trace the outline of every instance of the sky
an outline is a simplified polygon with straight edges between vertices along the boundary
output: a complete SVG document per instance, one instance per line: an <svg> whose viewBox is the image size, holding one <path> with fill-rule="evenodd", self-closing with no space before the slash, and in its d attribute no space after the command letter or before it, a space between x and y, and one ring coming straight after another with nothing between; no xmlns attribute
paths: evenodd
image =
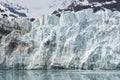
<svg viewBox="0 0 120 80"><path fill-rule="evenodd" d="M54 1L52 0L0 0L1 1L9 1L9 2L21 5L24 5L26 7L37 8L39 8L37 7L42 8L51 3L51 1Z"/></svg>

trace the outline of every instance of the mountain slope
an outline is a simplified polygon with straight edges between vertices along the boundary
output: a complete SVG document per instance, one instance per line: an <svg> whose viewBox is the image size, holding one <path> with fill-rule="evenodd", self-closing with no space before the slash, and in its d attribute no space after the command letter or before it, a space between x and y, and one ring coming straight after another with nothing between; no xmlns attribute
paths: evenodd
<svg viewBox="0 0 120 80"><path fill-rule="evenodd" d="M120 1L118 0L43 0L45 1L41 0L34 0L36 1L32 0L8 0L10 1L6 0L2 0L0 1L4 3L8 5L7 6L9 9L8 4L10 7L11 9L12 7L12 11L15 12L17 11L18 14L22 14L24 16L28 15L26 16L31 17L37 17L37 18L42 15L55 14L59 16L61 15L59 14L63 11L75 11L75 12L85 9L91 8L95 11L94 12L101 10L100 9L104 10L104 8L111 9L109 10L116 11L114 10L120 11L119 7ZM19 9L16 9L17 8Z"/></svg>
<svg viewBox="0 0 120 80"><path fill-rule="evenodd" d="M101 10L105 11L105 7L106 9L110 9L112 11L120 11L120 7L119 9L120 5L120 1L118 0L78 0L71 2L71 4L67 6L67 8L55 10L52 14L54 14L58 16L62 15L61 14L61 12L66 11L74 11L75 12L86 9L93 9L94 12L96 12L100 10Z"/></svg>
<svg viewBox="0 0 120 80"><path fill-rule="evenodd" d="M43 0L45 1L41 0L34 0L36 1L32 0L0 0L1 2L6 3L8 4L8 2L11 7L12 5L12 8L17 5L21 6L26 9L28 10L26 12L25 10L23 11L27 16L32 17L38 17L44 14L51 14L53 11L58 9L59 8L63 8L67 7L67 4L68 6L71 2L71 0ZM19 11L21 12L20 9Z"/></svg>

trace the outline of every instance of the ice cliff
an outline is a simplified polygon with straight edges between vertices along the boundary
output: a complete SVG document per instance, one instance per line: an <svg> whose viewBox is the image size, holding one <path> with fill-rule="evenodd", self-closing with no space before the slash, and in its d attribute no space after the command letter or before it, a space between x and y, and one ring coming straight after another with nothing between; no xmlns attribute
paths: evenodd
<svg viewBox="0 0 120 80"><path fill-rule="evenodd" d="M87 9L82 11L74 12L69 11L65 12L62 12L60 18L56 16L52 15L44 15L38 19L21 18L17 18L14 20L9 21L9 20L2 18L0 18L0 69L87 69L91 70L95 69L100 70L113 70L120 69L120 12L116 11L112 12L111 10L107 10L107 8L105 11L101 10L95 13L94 14L92 9Z"/></svg>

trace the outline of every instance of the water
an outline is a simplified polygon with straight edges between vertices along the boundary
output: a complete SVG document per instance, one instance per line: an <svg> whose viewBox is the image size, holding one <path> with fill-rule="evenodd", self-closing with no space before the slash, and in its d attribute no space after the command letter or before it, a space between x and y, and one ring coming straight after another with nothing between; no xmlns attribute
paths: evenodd
<svg viewBox="0 0 120 80"><path fill-rule="evenodd" d="M51 70L47 71L43 70L25 70L27 71L21 70L9 70L5 71L3 70L1 71L0 72L0 80L120 80L120 71L106 71L108 72L104 71L98 71L100 72L94 71L85 71L69 70Z"/></svg>

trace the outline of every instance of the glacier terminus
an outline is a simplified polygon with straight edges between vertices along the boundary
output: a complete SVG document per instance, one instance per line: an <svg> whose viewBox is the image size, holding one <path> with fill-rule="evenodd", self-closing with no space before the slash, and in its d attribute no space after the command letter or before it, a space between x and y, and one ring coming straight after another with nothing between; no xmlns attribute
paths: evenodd
<svg viewBox="0 0 120 80"><path fill-rule="evenodd" d="M120 12L118 11L112 11L108 9L102 10L97 11L99 12L94 13L92 9L86 9L81 11L76 12L70 11L64 11L62 12L60 17L58 17L54 15L42 15L38 20L37 18L33 19L28 18L24 17L20 17L13 19L9 18L9 19L0 17L0 69L74 69L95 70L119 70L120 68Z"/></svg>

